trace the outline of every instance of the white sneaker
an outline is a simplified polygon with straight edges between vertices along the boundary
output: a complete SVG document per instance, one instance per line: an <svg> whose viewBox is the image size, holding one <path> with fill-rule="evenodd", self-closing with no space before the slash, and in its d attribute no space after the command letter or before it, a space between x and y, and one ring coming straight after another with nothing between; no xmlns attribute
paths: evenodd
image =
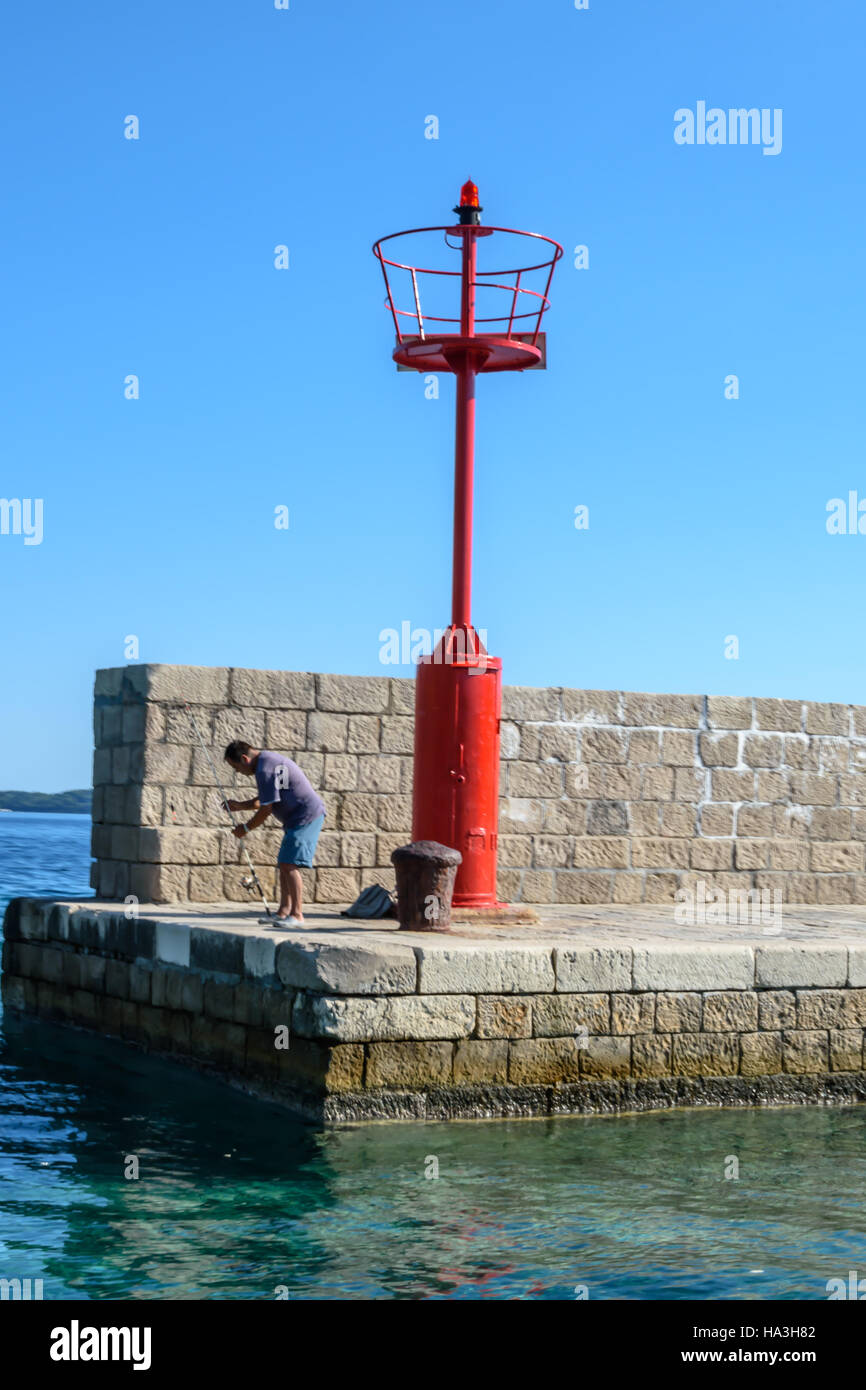
<svg viewBox="0 0 866 1390"><path fill-rule="evenodd" d="M270 926L285 926L304 925L300 920L292 916L281 917L276 915L258 918L258 923Z"/></svg>

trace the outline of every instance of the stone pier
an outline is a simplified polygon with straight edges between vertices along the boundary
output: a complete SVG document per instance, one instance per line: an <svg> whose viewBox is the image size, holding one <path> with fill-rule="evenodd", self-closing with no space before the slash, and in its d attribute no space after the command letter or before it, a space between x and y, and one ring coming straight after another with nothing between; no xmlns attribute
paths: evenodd
<svg viewBox="0 0 866 1390"><path fill-rule="evenodd" d="M866 911L854 906L786 906L778 925L676 926L670 906L537 907L541 920L533 926L461 925L449 936L401 931L388 922L352 923L330 908L312 912L307 930L260 927L251 911L230 904L157 906L17 899L8 906L4 927L3 996L6 1007L113 1037L203 1070L320 1122L525 1116L644 1110L670 1106L850 1102L866 1099Z"/></svg>

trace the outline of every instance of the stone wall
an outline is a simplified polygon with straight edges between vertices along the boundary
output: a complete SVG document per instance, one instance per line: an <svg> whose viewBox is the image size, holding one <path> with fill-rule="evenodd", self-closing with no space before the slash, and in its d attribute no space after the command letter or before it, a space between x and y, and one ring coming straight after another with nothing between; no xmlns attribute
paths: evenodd
<svg viewBox="0 0 866 1390"><path fill-rule="evenodd" d="M599 945L587 930L565 939L473 940L380 931L281 937L253 927L196 925L196 918L144 918L78 904L17 899L9 907L4 925L3 996L6 1007L105 1033L222 1076L242 1087L327 1121L399 1118L432 1119L644 1109L693 1104L866 1100L866 948L862 931L810 940Z"/></svg>
<svg viewBox="0 0 866 1390"><path fill-rule="evenodd" d="M672 901L676 891L702 881L709 891L778 890L784 902L866 903L866 707L772 699L504 687L498 889L506 901L539 903L628 903ZM414 687L411 679L143 665L99 671L96 678L94 713L94 887L103 899L154 901L244 899L242 849L226 832L210 769L177 702L189 700L217 766L233 779L221 756L232 737L289 753L325 798L329 813L305 890L311 902L349 902L372 881L392 886L391 850L410 839ZM265 826L246 841L266 890L272 894L278 830ZM254 794L248 780L234 781L239 799Z"/></svg>

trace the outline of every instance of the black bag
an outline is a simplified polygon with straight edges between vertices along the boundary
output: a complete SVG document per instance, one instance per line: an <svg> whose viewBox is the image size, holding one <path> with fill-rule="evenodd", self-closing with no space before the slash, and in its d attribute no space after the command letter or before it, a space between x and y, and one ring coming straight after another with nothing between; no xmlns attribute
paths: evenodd
<svg viewBox="0 0 866 1390"><path fill-rule="evenodd" d="M356 900L349 908L344 910L341 915L352 918L359 918L370 919L396 917L396 905L390 893L382 886L378 884L373 884L364 889Z"/></svg>

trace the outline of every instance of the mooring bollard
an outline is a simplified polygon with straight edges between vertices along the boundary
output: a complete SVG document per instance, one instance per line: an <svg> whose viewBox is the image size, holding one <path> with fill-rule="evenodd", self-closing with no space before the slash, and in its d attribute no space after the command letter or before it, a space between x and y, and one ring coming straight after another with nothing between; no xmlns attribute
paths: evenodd
<svg viewBox="0 0 866 1390"><path fill-rule="evenodd" d="M398 848L392 852L391 859L395 867L398 914L401 930L449 932L451 924L451 906L457 870L462 861L461 852L434 841L421 840Z"/></svg>

